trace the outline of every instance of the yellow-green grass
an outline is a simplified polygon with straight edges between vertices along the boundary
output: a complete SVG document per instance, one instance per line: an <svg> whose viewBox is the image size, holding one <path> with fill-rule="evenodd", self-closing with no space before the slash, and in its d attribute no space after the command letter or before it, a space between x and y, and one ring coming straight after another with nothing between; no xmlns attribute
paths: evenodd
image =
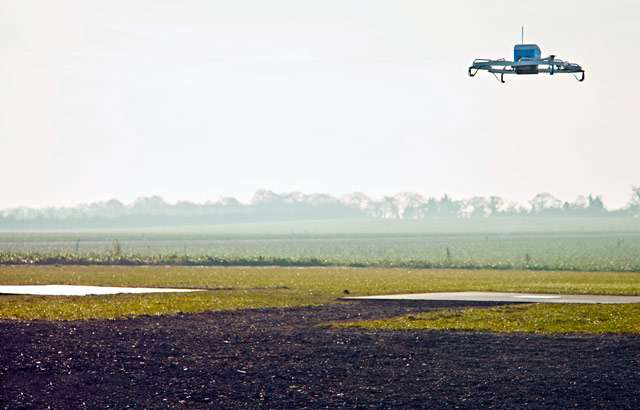
<svg viewBox="0 0 640 410"><path fill-rule="evenodd" d="M297 293L291 293L275 290L249 291L232 291L199 292L191 294L180 293L154 294L127 294L96 296L12 296L0 297L0 318L30 320L30 319L61 320L114 319L148 315L168 315L180 313L196 313L212 311L267 307L291 307L310 304L310 300Z"/></svg>
<svg viewBox="0 0 640 410"><path fill-rule="evenodd" d="M332 324L338 328L357 328L395 330L444 330L498 332L518 332L552 334L563 333L585 333L589 334L614 333L640 333L640 304L602 305L566 304L528 304L526 305L512 305L490 308L447 309L376 320Z"/></svg>
<svg viewBox="0 0 640 410"><path fill-rule="evenodd" d="M366 268L298 268L188 267L54 266L0 266L0 285L54 284L194 288L221 289L187 294L157 294L72 297L0 296L0 318L65 320L99 318L114 318L234 309L314 305L332 303L348 289L351 295L364 295L445 291L504 291L579 294L607 294L640 295L640 274L615 272L571 272L488 270L421 270Z"/></svg>

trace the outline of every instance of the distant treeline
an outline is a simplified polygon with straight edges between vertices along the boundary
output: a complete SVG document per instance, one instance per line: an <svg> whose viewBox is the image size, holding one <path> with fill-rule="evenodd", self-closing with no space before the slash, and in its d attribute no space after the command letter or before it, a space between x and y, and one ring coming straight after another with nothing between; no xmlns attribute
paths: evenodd
<svg viewBox="0 0 640 410"><path fill-rule="evenodd" d="M360 218L421 220L438 217L466 218L531 217L541 216L550 217L577 216L600 217L640 217L640 186L633 188L630 202L623 208L612 210L607 209L601 197L593 195L581 196L571 202L563 201L548 193L539 193L525 205L509 201L497 196L462 199L458 200L445 195L441 198L425 197L416 193L404 193L375 200L362 193L354 193L338 198L325 194L279 193L263 190L257 191L250 203L243 203L233 198L223 198L216 202L197 203L181 201L171 205L158 196L140 198L130 204L125 204L115 199L70 207L55 207L38 209L22 207L0 211L0 229L64 229L87 228L120 228L261 222L325 219L356 219Z"/></svg>

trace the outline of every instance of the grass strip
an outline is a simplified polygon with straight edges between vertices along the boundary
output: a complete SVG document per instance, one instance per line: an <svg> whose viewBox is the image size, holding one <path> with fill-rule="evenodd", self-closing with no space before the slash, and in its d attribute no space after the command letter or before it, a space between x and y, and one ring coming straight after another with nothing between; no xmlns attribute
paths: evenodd
<svg viewBox="0 0 640 410"><path fill-rule="evenodd" d="M49 284L220 289L215 291L173 294L114 295L81 297L23 296L0 296L0 318L62 320L87 319L108 319L149 315L167 315L183 312L193 313L207 311L271 307L289 307L333 303L347 291L350 296L451 291L493 291L539 293L578 294L640 295L640 274L624 272L567 272L511 270L411 269L372 268L212 267L156 266L0 266L0 285L45 285Z"/></svg>
<svg viewBox="0 0 640 410"><path fill-rule="evenodd" d="M391 330L430 330L471 331L509 333L528 333L551 334L567 333L588 334L623 333L640 334L640 305L635 304L588 305L586 304L527 304L523 305L511 305L489 308L446 309L378 320L332 324L337 328L357 328Z"/></svg>

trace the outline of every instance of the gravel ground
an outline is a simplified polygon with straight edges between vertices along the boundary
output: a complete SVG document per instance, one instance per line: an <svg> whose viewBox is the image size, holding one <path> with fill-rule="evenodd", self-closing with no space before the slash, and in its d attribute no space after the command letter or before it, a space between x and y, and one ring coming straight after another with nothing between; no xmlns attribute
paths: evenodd
<svg viewBox="0 0 640 410"><path fill-rule="evenodd" d="M381 317L463 304L446 302L358 302L307 308L250 310L108 321L62 322L28 322L0 321L0 408L196 408L480 408L640 408L640 336L543 336L431 331L402 331L332 330L317 325L326 321Z"/></svg>

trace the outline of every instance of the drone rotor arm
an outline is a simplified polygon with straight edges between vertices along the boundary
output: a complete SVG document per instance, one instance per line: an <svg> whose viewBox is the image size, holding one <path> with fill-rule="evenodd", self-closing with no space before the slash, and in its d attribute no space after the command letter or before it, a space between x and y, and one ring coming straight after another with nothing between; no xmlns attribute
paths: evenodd
<svg viewBox="0 0 640 410"><path fill-rule="evenodd" d="M572 74L579 82L583 82L585 79L585 70L579 65L574 63L566 62L561 60L557 60L553 64L549 64L549 67L547 68L540 69L540 72L547 72L551 74ZM579 77L575 74L580 74L580 77Z"/></svg>

